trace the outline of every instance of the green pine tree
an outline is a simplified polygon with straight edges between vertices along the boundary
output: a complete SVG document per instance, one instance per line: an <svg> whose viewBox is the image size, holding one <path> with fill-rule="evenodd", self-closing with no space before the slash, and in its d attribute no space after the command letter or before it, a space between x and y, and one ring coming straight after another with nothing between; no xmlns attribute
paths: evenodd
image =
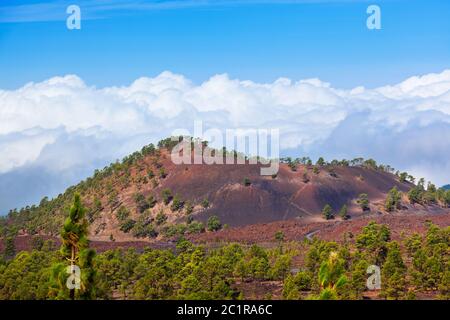
<svg viewBox="0 0 450 320"><path fill-rule="evenodd" d="M341 208L339 212L339 216L344 220L347 220L349 218L348 214L348 210L347 205L344 204Z"/></svg>
<svg viewBox="0 0 450 320"><path fill-rule="evenodd" d="M388 193L386 198L385 205L385 209L388 211L392 211L396 210L400 208L401 194L398 190L396 186L394 186Z"/></svg>
<svg viewBox="0 0 450 320"><path fill-rule="evenodd" d="M319 295L319 300L334 300L338 299L338 289L342 287L347 283L347 279L345 275L344 262L343 260L339 258L337 252L331 252L327 261L323 261L320 267L318 275L318 281L321 288L321 291Z"/></svg>
<svg viewBox="0 0 450 320"><path fill-rule="evenodd" d="M402 258L399 245L396 241L391 241L388 246L388 252L386 260L383 266L382 273L382 295L389 299L400 299L404 297L406 290L406 285L405 274L406 270L407 270Z"/></svg>
<svg viewBox="0 0 450 320"><path fill-rule="evenodd" d="M328 204L326 204L323 209L322 212L323 217L327 220L331 219L335 216L333 216L333 212L331 206Z"/></svg>
<svg viewBox="0 0 450 320"><path fill-rule="evenodd" d="M89 248L89 242L87 238L87 222L85 216L86 211L81 202L81 198L79 194L75 194L74 201L70 210L69 215L64 224L61 234L62 244L60 250L61 255L65 261L57 264L53 266L51 277L52 289L49 296L59 299L91 299L95 298L95 271L93 267L93 260L95 256L95 251ZM70 266L70 270L74 271L77 265L80 269L80 288L77 293L75 288L69 289L67 285L68 279L70 275L67 271L68 264Z"/></svg>
<svg viewBox="0 0 450 320"><path fill-rule="evenodd" d="M356 201L360 206L363 211L370 211L368 195L364 193L359 195L357 201Z"/></svg>

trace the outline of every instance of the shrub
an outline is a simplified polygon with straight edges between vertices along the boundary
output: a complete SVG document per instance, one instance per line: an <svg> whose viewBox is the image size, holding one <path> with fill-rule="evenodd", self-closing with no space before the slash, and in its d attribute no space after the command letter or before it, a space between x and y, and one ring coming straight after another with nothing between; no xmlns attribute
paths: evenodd
<svg viewBox="0 0 450 320"><path fill-rule="evenodd" d="M349 218L348 212L347 205L343 205L340 210L339 212L339 216L344 220L348 220Z"/></svg>
<svg viewBox="0 0 450 320"><path fill-rule="evenodd" d="M203 223L195 221L190 222L187 227L187 232L191 234L196 234L204 232L204 228L205 230Z"/></svg>
<svg viewBox="0 0 450 320"><path fill-rule="evenodd" d="M424 191L423 189L418 186L416 186L412 188L411 189L408 193L408 198L411 204L418 203L422 203L422 199Z"/></svg>
<svg viewBox="0 0 450 320"><path fill-rule="evenodd" d="M144 238L146 237L153 238L157 237L158 233L157 233L152 224L146 224L141 222L137 222L134 226L132 230L133 236L139 238Z"/></svg>
<svg viewBox="0 0 450 320"><path fill-rule="evenodd" d="M312 287L313 280L311 274L306 271L301 271L294 275L288 275L285 279L283 286L283 297L286 299L294 299L296 300L300 298L300 291L310 291Z"/></svg>
<svg viewBox="0 0 450 320"><path fill-rule="evenodd" d="M141 193L137 193L134 197L136 204L137 209L139 213L142 213L150 207L149 203L146 201L145 197Z"/></svg>
<svg viewBox="0 0 450 320"><path fill-rule="evenodd" d="M297 171L297 164L294 162L288 162L288 165L292 171L295 171L293 172Z"/></svg>
<svg viewBox="0 0 450 320"><path fill-rule="evenodd" d="M176 225L171 225L164 228L163 231L164 236L169 237L180 236L184 235L187 229L187 226L183 224L178 224Z"/></svg>
<svg viewBox="0 0 450 320"><path fill-rule="evenodd" d="M149 207L149 208L153 208L155 206L157 202L156 198L152 195L149 195L147 202Z"/></svg>
<svg viewBox="0 0 450 320"><path fill-rule="evenodd" d="M156 220L157 225L161 225L165 223L167 221L167 217L162 210L157 214L155 221Z"/></svg>
<svg viewBox="0 0 450 320"><path fill-rule="evenodd" d="M385 205L385 209L388 211L392 211L398 209L400 206L401 194L398 190L397 187L394 186L388 193L386 198Z"/></svg>
<svg viewBox="0 0 450 320"><path fill-rule="evenodd" d="M125 221L129 216L129 212L127 208L123 206L121 206L116 213L116 215L117 219L121 222Z"/></svg>
<svg viewBox="0 0 450 320"><path fill-rule="evenodd" d="M169 204L172 199L173 198L172 193L170 189L165 189L163 190L162 190L161 194L163 201L164 204L167 205Z"/></svg>
<svg viewBox="0 0 450 320"><path fill-rule="evenodd" d="M209 218L207 222L207 229L210 231L216 231L220 230L222 226L218 217L214 215L210 217Z"/></svg>
<svg viewBox="0 0 450 320"><path fill-rule="evenodd" d="M323 157L319 157L316 163L316 165L320 166L324 166L325 165L325 161Z"/></svg>
<svg viewBox="0 0 450 320"><path fill-rule="evenodd" d="M131 219L126 219L128 220L124 221L120 227L120 229L122 232L127 233L133 228L136 223L137 222Z"/></svg>
<svg viewBox="0 0 450 320"><path fill-rule="evenodd" d="M365 251L369 254L371 258L370 263L374 263L380 266L384 261L387 254L387 244L390 240L390 230L386 225L382 225L378 224L374 221L370 221L362 230L362 231L356 238L356 246L360 251Z"/></svg>
<svg viewBox="0 0 450 320"><path fill-rule="evenodd" d="M173 199L171 207L172 212L173 211L179 211L183 208L184 204L184 201L181 200L178 194L177 193Z"/></svg>
<svg viewBox="0 0 450 320"><path fill-rule="evenodd" d="M203 208L207 209L208 208L210 204L209 205L209 200L206 198L204 198L201 204Z"/></svg>
<svg viewBox="0 0 450 320"><path fill-rule="evenodd" d="M400 248L397 242L393 241L388 244L388 252L386 260L383 266L382 274L383 288L381 294L389 299L399 299L404 297L406 290L406 282L405 275L406 267L401 256Z"/></svg>
<svg viewBox="0 0 450 320"><path fill-rule="evenodd" d="M284 241L285 237L285 235L282 231L278 231L276 232L274 237L276 241L280 242Z"/></svg>
<svg viewBox="0 0 450 320"><path fill-rule="evenodd" d="M310 180L307 173L307 170L305 169L302 176L302 180L304 183L308 183Z"/></svg>
<svg viewBox="0 0 450 320"><path fill-rule="evenodd" d="M193 206L191 202L189 201L187 201L184 206L185 207L185 211L186 215L190 216L189 215L193 212Z"/></svg>
<svg viewBox="0 0 450 320"><path fill-rule="evenodd" d="M402 182L406 182L407 177L408 179L408 174L407 172L403 172L399 174L399 181Z"/></svg>
<svg viewBox="0 0 450 320"><path fill-rule="evenodd" d="M164 168L162 166L159 170L159 177L163 179L164 179L167 175Z"/></svg>
<svg viewBox="0 0 450 320"><path fill-rule="evenodd" d="M278 255L273 265L270 269L269 274L270 272L270 277L274 280L282 280L289 274L290 270L291 262L292 260L290 256L286 254L282 255Z"/></svg>
<svg viewBox="0 0 450 320"><path fill-rule="evenodd" d="M369 203L368 195L364 193L359 195L357 201L356 201L360 206L363 211L368 211L370 210Z"/></svg>
<svg viewBox="0 0 450 320"><path fill-rule="evenodd" d="M330 205L328 204L326 204L323 209L322 212L323 217L327 220L333 219L334 217L332 209Z"/></svg>

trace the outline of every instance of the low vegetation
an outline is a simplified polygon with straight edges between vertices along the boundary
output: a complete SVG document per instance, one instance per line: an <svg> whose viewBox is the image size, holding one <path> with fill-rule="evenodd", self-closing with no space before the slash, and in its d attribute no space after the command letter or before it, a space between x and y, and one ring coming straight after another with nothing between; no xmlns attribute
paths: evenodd
<svg viewBox="0 0 450 320"><path fill-rule="evenodd" d="M429 223L428 230L424 235L414 234L399 241L392 241L388 227L371 222L357 235L340 243L315 239L303 242L285 242L283 232L278 232L274 238L278 245L273 248L232 243L213 248L195 245L181 237L173 250L146 249L140 253L133 249L117 249L90 255L91 263L82 268L82 273L90 269L88 278L82 277L82 283L90 291L76 292L75 299L183 299L241 299L250 298L244 284L252 282L262 286L267 280L277 284L283 289L280 298L289 299L361 299L366 293L367 267L372 264L381 267L381 290L376 292L381 299L414 299L423 294L432 294L435 298L450 299L450 272L449 263L450 227L441 228ZM70 299L70 290L55 286L55 270L62 270L60 265L68 265L63 251L58 251L52 241L43 241L38 249L27 252L20 252L13 257L4 257L0 264L0 299ZM293 258L303 254L303 259L298 260ZM80 260L84 256L80 250Z"/></svg>

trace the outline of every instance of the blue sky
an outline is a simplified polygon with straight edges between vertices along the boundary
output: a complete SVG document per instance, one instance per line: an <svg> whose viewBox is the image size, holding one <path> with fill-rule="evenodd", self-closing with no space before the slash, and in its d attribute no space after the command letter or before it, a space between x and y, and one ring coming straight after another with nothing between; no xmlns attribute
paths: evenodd
<svg viewBox="0 0 450 320"><path fill-rule="evenodd" d="M450 65L450 1L393 0L389 1L251 1L249 5L243 1L138 1L124 7L124 1L15 1L6 1L0 3L0 88L7 89L17 88L30 81L40 81L56 75L76 74L89 84L99 86L121 85L128 84L140 76L154 76L165 70L182 74L199 83L218 73L228 73L232 78L247 79L262 82L270 82L281 76L297 79L316 77L340 87L348 88L360 85L372 87L398 82L412 75L441 71ZM82 29L70 31L65 27L66 7L71 3L80 5L82 13ZM366 25L366 7L373 3L379 4L382 14L382 30L367 30Z"/></svg>

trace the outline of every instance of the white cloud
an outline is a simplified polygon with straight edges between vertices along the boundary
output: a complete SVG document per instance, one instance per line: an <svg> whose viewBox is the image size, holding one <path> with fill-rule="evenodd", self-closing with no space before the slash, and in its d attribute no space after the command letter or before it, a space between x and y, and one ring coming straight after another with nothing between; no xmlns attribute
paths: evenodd
<svg viewBox="0 0 450 320"><path fill-rule="evenodd" d="M449 91L450 81L450 70L446 70L439 74L434 73L421 76L417 76L411 77L397 85L393 86L386 86L378 89L377 91L388 97L396 99L400 99L408 97L422 97L422 98L439 96Z"/></svg>
<svg viewBox="0 0 450 320"><path fill-rule="evenodd" d="M124 87L99 88L88 86L76 74L52 78L39 83L30 83L16 90L0 90L0 174L23 168L45 168L54 173L66 171L74 167L91 169L95 164L102 165L121 157L147 143L169 135L176 128L192 129L194 119L202 119L205 127L229 128L244 127L268 128L275 127L280 128L282 149L293 154L309 153L313 156L340 157L369 156L402 169L408 169L440 184L450 182L450 170L447 159L450 155L450 69L441 73L412 77L398 84L372 89L358 87L351 90L338 89L316 78L297 81L281 78L271 83L260 83L230 79L227 74L216 75L198 86L183 76L166 71L153 78L143 77ZM72 183L82 177L73 177Z"/></svg>
<svg viewBox="0 0 450 320"><path fill-rule="evenodd" d="M0 136L0 148L1 152L0 161L0 174L7 172L32 162L36 160L44 147L49 144L53 143L55 140L51 133L43 132L38 132L35 130L25 130L24 132L4 136Z"/></svg>

